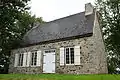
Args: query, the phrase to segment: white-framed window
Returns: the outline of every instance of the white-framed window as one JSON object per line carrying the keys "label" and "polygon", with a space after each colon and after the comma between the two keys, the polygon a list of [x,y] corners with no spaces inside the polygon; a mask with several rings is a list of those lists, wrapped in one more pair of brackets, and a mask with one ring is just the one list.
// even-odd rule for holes
{"label": "white-framed window", "polygon": [[36,66],[37,64],[37,51],[33,51],[35,52],[31,52],[31,66]]}
{"label": "white-framed window", "polygon": [[20,55],[19,53],[18,65],[19,66],[23,66],[23,60],[24,54],[22,52]]}
{"label": "white-framed window", "polygon": [[60,66],[67,65],[80,65],[80,46],[75,46],[73,47],[61,47],[60,50]]}
{"label": "white-framed window", "polygon": [[15,54],[14,65],[14,67],[27,67],[32,66],[33,67],[37,66],[41,66],[41,50],[37,50],[39,51],[30,52],[20,53],[21,54],[17,53]]}
{"label": "white-framed window", "polygon": [[67,47],[69,48],[65,48],[65,64],[74,64],[74,48],[72,47]]}

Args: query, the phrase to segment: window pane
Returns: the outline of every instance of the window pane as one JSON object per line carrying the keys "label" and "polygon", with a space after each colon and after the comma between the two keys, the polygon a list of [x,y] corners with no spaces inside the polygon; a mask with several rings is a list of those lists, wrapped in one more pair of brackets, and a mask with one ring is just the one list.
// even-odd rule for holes
{"label": "window pane", "polygon": [[69,48],[66,48],[66,64],[69,64]]}
{"label": "window pane", "polygon": [[74,64],[74,48],[70,48],[70,52],[71,58],[71,64]]}
{"label": "window pane", "polygon": [[36,65],[37,61],[37,52],[35,52],[34,57],[34,65]]}
{"label": "window pane", "polygon": [[31,60],[31,65],[33,65],[34,57],[34,53],[32,53]]}
{"label": "window pane", "polygon": [[18,66],[20,66],[21,62],[21,54],[19,54],[19,59]]}
{"label": "window pane", "polygon": [[21,66],[23,66],[23,55],[25,54],[20,54],[22,55],[21,58]]}
{"label": "window pane", "polygon": [[48,51],[45,51],[45,53],[48,53]]}
{"label": "window pane", "polygon": [[19,59],[18,66],[23,66],[23,58],[24,54],[19,54]]}

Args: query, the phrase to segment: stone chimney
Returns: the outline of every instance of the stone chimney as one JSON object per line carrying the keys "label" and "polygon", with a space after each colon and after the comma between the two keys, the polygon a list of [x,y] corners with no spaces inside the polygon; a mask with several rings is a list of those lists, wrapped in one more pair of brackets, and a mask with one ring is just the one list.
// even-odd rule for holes
{"label": "stone chimney", "polygon": [[87,3],[86,5],[85,3],[85,16],[87,16],[93,13],[94,9],[91,3]]}

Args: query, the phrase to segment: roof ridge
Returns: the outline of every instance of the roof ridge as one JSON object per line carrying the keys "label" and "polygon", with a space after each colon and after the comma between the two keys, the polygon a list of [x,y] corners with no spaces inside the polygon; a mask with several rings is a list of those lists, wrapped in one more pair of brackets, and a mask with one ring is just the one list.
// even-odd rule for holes
{"label": "roof ridge", "polygon": [[[48,23],[56,21],[62,19],[73,16],[76,16],[74,15],[85,13],[85,11],[81,12],[73,14],[63,17],[56,19],[45,23]],[[44,23],[43,22],[43,24],[44,24]]]}
{"label": "roof ridge", "polygon": [[61,19],[67,18],[72,16],[76,16],[74,15],[85,13],[85,11],[84,11],[82,12],[81,12],[70,15],[60,18],[47,22],[41,24],[37,26],[33,26],[26,34],[35,29],[42,25],[44,25],[52,22],[57,21]]}
{"label": "roof ridge", "polygon": [[[66,38],[68,37],[72,37],[80,35],[83,36],[90,33],[93,33],[94,19],[94,14],[88,15],[90,16],[85,16],[84,12],[79,12],[81,13],[78,13],[71,15],[61,18],[48,22],[44,23],[45,24],[40,24],[40,25],[33,28],[29,31],[27,32],[23,38],[23,45],[34,44],[41,42],[53,40]],[[53,24],[55,23],[59,24],[57,25]]]}

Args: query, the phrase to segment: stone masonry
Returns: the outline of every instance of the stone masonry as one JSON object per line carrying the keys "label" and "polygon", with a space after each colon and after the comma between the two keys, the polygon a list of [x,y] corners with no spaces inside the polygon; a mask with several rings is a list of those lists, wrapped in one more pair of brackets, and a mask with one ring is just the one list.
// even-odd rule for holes
{"label": "stone masonry", "polygon": [[[9,73],[18,73],[33,74],[37,74],[42,73],[43,69],[42,71],[43,64],[39,67],[14,67],[14,61],[15,53],[19,53],[30,52],[34,50],[41,50],[43,55],[43,51],[47,49],[47,50],[51,49],[55,49],[56,51],[56,60],[55,64],[56,66],[55,70],[57,70],[54,72],[64,74],[103,74],[109,72],[107,71],[107,67],[106,56],[105,49],[102,36],[101,29],[98,22],[96,15],[95,18],[93,30],[93,35],[89,37],[78,38],[74,39],[67,40],[49,43],[48,41],[48,43],[36,45],[28,47],[22,48],[17,49],[13,50],[12,51],[10,60]],[[80,45],[80,51],[81,57],[80,59],[81,65],[68,65],[60,66],[60,56],[59,51],[60,53],[59,49],[62,47],[67,47],[78,46],[76,45]],[[43,61],[43,57],[41,60],[41,64]]]}

